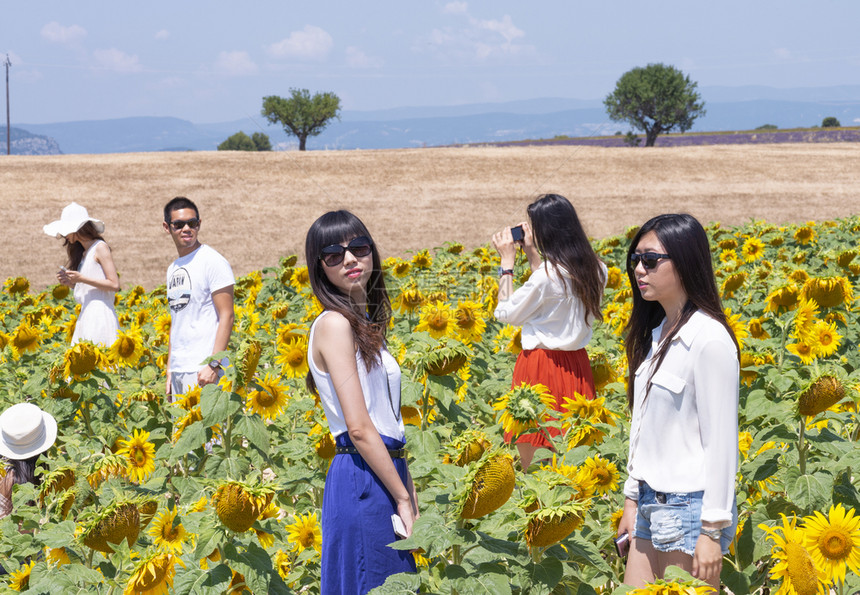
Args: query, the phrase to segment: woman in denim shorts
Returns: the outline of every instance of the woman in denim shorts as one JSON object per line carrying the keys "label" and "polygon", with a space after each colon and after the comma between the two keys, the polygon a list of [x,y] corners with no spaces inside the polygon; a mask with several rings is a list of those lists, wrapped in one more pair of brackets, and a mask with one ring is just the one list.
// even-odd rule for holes
{"label": "woman in denim shorts", "polygon": [[662,576],[668,566],[675,565],[718,588],[723,556],[734,536],[737,517],[734,486],[738,456],[738,422],[739,346],[723,311],[712,268],[709,243],[702,225],[690,215],[673,214],[656,216],[641,227],[628,250],[628,276],[634,289],[632,314],[627,329],[627,353],[629,368],[628,401],[632,414],[627,480],[624,486],[625,504],[617,535],[628,534],[630,547],[624,582],[637,588]]}

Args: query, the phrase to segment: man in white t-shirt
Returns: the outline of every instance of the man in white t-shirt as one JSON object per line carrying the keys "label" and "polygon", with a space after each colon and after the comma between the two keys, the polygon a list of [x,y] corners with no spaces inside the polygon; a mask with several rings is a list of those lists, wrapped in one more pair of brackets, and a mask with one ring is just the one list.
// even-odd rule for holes
{"label": "man in white t-shirt", "polygon": [[167,298],[171,316],[171,326],[168,356],[166,392],[170,401],[173,394],[182,394],[191,388],[217,382],[222,373],[221,366],[227,362],[216,360],[203,364],[204,360],[227,348],[234,320],[233,299],[234,276],[226,259],[208,245],[201,244],[197,237],[201,222],[196,204],[184,197],[175,197],[164,208],[164,228],[174,241],[179,256],[169,267],[167,273]]}

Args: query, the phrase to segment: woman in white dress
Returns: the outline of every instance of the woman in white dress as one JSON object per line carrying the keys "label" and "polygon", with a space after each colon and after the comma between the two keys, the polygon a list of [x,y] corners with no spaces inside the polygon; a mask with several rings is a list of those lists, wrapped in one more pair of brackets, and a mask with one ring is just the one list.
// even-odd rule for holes
{"label": "woman in white dress", "polygon": [[117,338],[118,322],[114,307],[115,294],[120,288],[118,277],[109,247],[100,235],[104,230],[104,223],[89,216],[86,208],[74,202],[64,208],[61,219],[44,226],[43,230],[48,235],[63,238],[69,261],[57,273],[57,281],[73,289],[76,302],[81,306],[72,340],[72,346],[82,339],[107,347],[111,346]]}

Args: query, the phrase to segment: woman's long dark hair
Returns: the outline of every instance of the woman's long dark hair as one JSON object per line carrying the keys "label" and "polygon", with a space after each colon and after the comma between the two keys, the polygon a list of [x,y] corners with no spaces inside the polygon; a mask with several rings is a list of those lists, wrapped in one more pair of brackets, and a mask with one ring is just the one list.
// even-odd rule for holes
{"label": "woman's long dark hair", "polygon": [[[68,257],[67,268],[74,271],[78,270],[85,250],[80,241],[70,242],[68,238],[64,238],[64,247],[66,248]],[[94,240],[100,240],[104,241],[102,236],[98,233],[92,221],[87,221],[84,225],[75,232],[78,236],[82,236],[87,239]]]}
{"label": "woman's long dark hair", "polygon": [[531,223],[535,246],[543,257],[555,270],[565,285],[567,291],[581,300],[585,307],[584,317],[587,324],[589,315],[601,320],[601,301],[606,280],[599,260],[591,245],[572,204],[563,196],[556,194],[545,194],[529,205],[527,211]]}
{"label": "woman's long dark hair", "polygon": [[[668,351],[672,338],[698,309],[719,322],[724,326],[734,342],[739,355],[739,346],[723,310],[712,267],[711,253],[707,235],[699,221],[687,214],[664,214],[650,219],[640,228],[630,244],[627,256],[627,273],[632,287],[637,288],[634,270],[630,265],[630,258],[644,235],[653,231],[669,256],[687,296],[687,301],[677,322],[662,332],[661,341],[656,353],[656,362],[651,375],[660,367]],[[632,313],[626,328],[626,350],[628,361],[628,385],[627,394],[629,408],[633,408],[635,372],[647,356],[652,344],[652,332],[665,317],[665,311],[658,301],[645,301],[638,290],[634,288]]]}
{"label": "woman's long dark hair", "polygon": [[38,454],[27,459],[20,460],[10,459],[7,464],[7,473],[12,473],[12,481],[13,485],[30,483],[38,487],[41,483],[42,476],[35,476],[36,465],[39,458]]}
{"label": "woman's long dark hair", "polygon": [[[370,233],[358,217],[345,210],[327,212],[314,222],[307,233],[305,251],[310,283],[315,295],[325,309],[341,313],[349,322],[360,354],[368,370],[378,361],[379,351],[383,347],[391,315],[391,307],[384,280],[380,257],[376,245],[372,244],[372,269],[366,289],[367,297],[366,312],[361,312],[352,301],[327,279],[319,256],[325,246],[347,242],[356,237],[365,236],[372,239]],[[310,371],[305,379],[309,390],[315,393],[315,386]]]}

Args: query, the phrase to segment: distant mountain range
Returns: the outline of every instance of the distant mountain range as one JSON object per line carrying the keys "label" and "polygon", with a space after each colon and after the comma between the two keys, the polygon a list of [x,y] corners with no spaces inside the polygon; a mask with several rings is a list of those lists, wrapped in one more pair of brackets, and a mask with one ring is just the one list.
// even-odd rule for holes
{"label": "distant mountain range", "polygon": [[[58,143],[54,139],[47,136],[33,134],[29,131],[18,128],[12,127],[8,136],[11,155],[52,155],[61,153]],[[0,128],[0,145],[2,145],[2,154],[6,154],[7,128],[4,126]]]}
{"label": "distant mountain range", "polygon": [[[308,149],[376,149],[417,147],[472,143],[487,143],[542,138],[610,135],[631,129],[628,125],[609,121],[601,100],[543,98],[514,102],[434,107],[408,107],[371,111],[346,111],[321,134],[308,140]],[[13,130],[25,131],[38,138],[55,140],[63,153],[115,153],[155,151],[213,150],[227,137],[241,130],[248,134],[260,131],[266,133],[276,148],[294,148],[298,142],[286,135],[280,127],[268,125],[262,116],[256,114],[229,122],[198,124],[171,117],[135,117],[111,120],[37,124],[17,124]],[[696,121],[693,131],[751,130],[766,123],[783,128],[809,127],[821,124],[824,117],[834,116],[845,126],[860,126],[860,85],[822,88],[778,89],[763,87],[713,87],[700,89],[706,104],[707,114]],[[55,150],[49,142],[43,149]]]}

